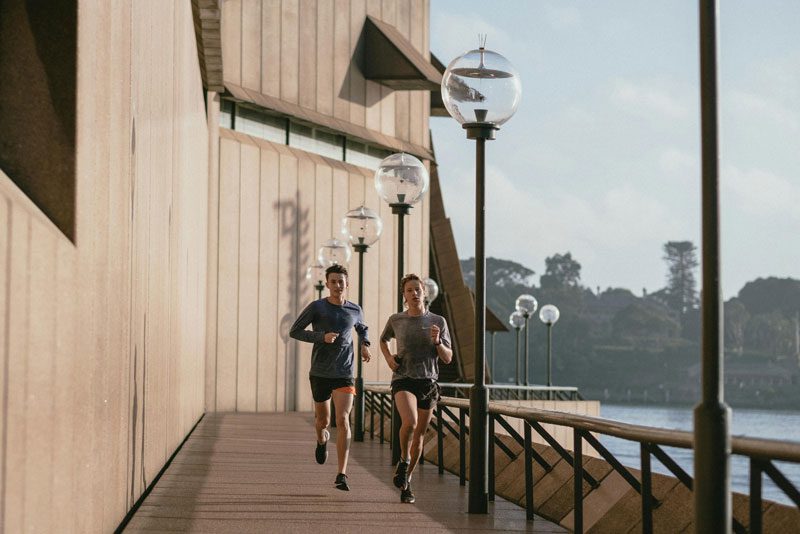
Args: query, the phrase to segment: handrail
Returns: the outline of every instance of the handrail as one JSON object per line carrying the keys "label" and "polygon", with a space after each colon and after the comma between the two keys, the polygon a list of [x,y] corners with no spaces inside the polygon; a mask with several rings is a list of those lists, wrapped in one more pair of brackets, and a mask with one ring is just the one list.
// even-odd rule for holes
{"label": "handrail", "polygon": [[[652,520],[653,510],[660,504],[653,494],[650,455],[655,456],[688,490],[693,491],[693,480],[660,446],[694,449],[693,432],[643,426],[595,417],[509,404],[499,401],[489,401],[488,417],[506,427],[503,416],[522,420],[524,429],[523,450],[525,457],[525,505],[527,518],[533,519],[533,479],[530,462],[535,461],[547,471],[551,468],[531,445],[531,431],[535,430],[572,466],[574,473],[574,527],[578,533],[583,529],[583,480],[595,488],[599,485],[583,467],[582,442],[596,449],[618,474],[622,476],[641,497],[643,533],[653,533]],[[748,457],[750,462],[750,533],[761,533],[762,513],[761,479],[765,475],[771,479],[796,506],[800,509],[800,492],[777,468],[773,461],[800,462],[800,443],[739,436],[731,438],[732,454]],[[436,425],[439,460],[439,472],[443,474],[442,439],[444,426],[459,439],[460,459],[459,475],[463,486],[465,478],[465,440],[467,433],[465,419],[470,409],[470,400],[446,396],[440,398]],[[641,451],[641,481],[623,465],[594,437],[593,433],[639,442]],[[574,450],[567,452],[540,423],[573,428]],[[494,424],[490,428],[489,499],[494,500],[494,447],[497,443],[507,453],[502,441],[494,437]],[[372,382],[365,385],[365,390],[372,398],[392,395],[386,382]],[[457,434],[442,416],[446,412],[453,420],[456,416],[445,407],[459,409]],[[738,534],[749,531],[741,522],[732,518],[732,530]],[[520,444],[520,437],[518,433],[514,438]],[[451,388],[454,384],[439,384]],[[457,384],[460,389],[469,384]],[[531,389],[528,385],[520,389]]]}

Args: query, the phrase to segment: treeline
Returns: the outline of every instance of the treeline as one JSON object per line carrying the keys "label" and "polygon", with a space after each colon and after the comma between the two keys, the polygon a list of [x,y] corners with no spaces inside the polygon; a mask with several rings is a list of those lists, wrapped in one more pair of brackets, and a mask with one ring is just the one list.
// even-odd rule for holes
{"label": "treeline", "polygon": [[[665,287],[655,292],[636,294],[626,288],[589,288],[581,285],[581,264],[568,252],[546,258],[544,273],[537,277],[535,271],[513,261],[493,258],[487,260],[487,305],[506,325],[519,294],[532,294],[540,305],[554,304],[561,310],[560,318],[553,331],[553,384],[579,387],[586,396],[614,401],[695,403],[699,394],[700,328],[699,293],[696,280],[697,261],[696,248],[690,241],[665,243],[663,256],[666,266]],[[774,401],[781,405],[800,408],[800,394],[797,387],[800,356],[800,279],[760,278],[746,284],[735,297],[724,303],[727,395],[739,405],[762,405]],[[515,382],[515,337],[512,333],[495,335],[495,382]],[[544,383],[546,329],[537,316],[529,320],[532,353],[531,382],[538,384]],[[474,288],[474,259],[461,260],[466,283]]]}

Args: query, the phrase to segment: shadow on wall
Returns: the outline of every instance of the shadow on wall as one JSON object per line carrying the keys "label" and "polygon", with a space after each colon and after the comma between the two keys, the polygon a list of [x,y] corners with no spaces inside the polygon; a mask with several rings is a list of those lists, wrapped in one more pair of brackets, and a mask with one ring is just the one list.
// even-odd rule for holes
{"label": "shadow on wall", "polygon": [[290,201],[280,200],[273,205],[279,210],[280,222],[280,230],[279,243],[291,243],[287,250],[279,250],[279,260],[291,273],[285,288],[289,310],[278,310],[279,314],[285,311],[280,322],[279,333],[283,346],[283,354],[285,365],[285,411],[294,411],[298,405],[298,365],[296,345],[289,336],[289,330],[300,311],[306,304],[303,300],[307,291],[305,280],[305,269],[312,261],[308,251],[313,245],[310,233],[311,224],[309,218],[311,209],[310,204],[302,202],[302,193],[298,187],[296,198]]}

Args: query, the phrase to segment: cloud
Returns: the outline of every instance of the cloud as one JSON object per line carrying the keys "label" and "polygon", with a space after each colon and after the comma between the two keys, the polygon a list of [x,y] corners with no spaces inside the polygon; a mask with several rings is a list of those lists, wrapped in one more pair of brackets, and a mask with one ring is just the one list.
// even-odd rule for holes
{"label": "cloud", "polygon": [[545,18],[548,24],[554,29],[559,31],[580,29],[583,18],[580,11],[576,6],[567,6],[559,3],[557,4],[549,4],[545,6]]}
{"label": "cloud", "polygon": [[683,185],[695,185],[699,184],[700,170],[700,165],[697,155],[675,147],[665,147],[658,156],[658,166],[662,173],[674,182],[677,182]]}
{"label": "cloud", "polygon": [[731,90],[726,92],[723,101],[723,106],[730,112],[748,119],[753,119],[759,122],[767,122],[788,129],[792,132],[797,132],[800,124],[798,120],[797,111],[785,106],[774,98],[767,95],[739,90]]}
{"label": "cloud", "polygon": [[652,120],[684,120],[690,117],[689,107],[684,97],[675,94],[683,92],[675,88],[670,89],[663,84],[636,82],[622,79],[618,79],[613,82],[610,95],[611,101],[618,107],[629,113]]}
{"label": "cloud", "polygon": [[795,222],[800,222],[800,212],[798,208],[800,204],[800,186],[783,177],[761,169],[750,169],[744,170],[732,165],[728,165],[723,168],[720,178],[724,194],[734,203],[734,208],[769,221],[776,221],[788,219]]}
{"label": "cloud", "polygon": [[510,50],[515,49],[514,42],[506,31],[491,24],[476,13],[446,13],[434,12],[431,28],[436,28],[438,48],[434,52],[441,61],[446,65],[451,61],[465,52],[479,47],[479,35],[487,34],[486,47],[491,50]]}

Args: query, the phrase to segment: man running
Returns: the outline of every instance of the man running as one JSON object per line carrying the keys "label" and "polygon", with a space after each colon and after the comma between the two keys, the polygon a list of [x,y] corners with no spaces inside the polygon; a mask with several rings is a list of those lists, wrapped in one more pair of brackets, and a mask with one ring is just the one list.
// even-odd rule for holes
{"label": "man running", "polygon": [[[371,358],[369,348],[368,329],[364,321],[362,309],[356,304],[344,299],[348,283],[348,274],[345,267],[336,264],[326,269],[326,285],[330,296],[312,302],[303,311],[290,329],[290,336],[295,339],[313,344],[311,368],[309,376],[315,407],[316,448],[315,455],[317,463],[324,464],[327,458],[327,444],[330,434],[327,428],[330,421],[330,401],[332,397],[336,413],[338,470],[335,482],[336,489],[349,491],[346,472],[351,434],[349,419],[355,393],[353,368],[354,352],[352,333],[353,327],[359,335],[361,347],[360,352],[363,362],[369,362]],[[305,330],[310,323],[313,330]]]}

